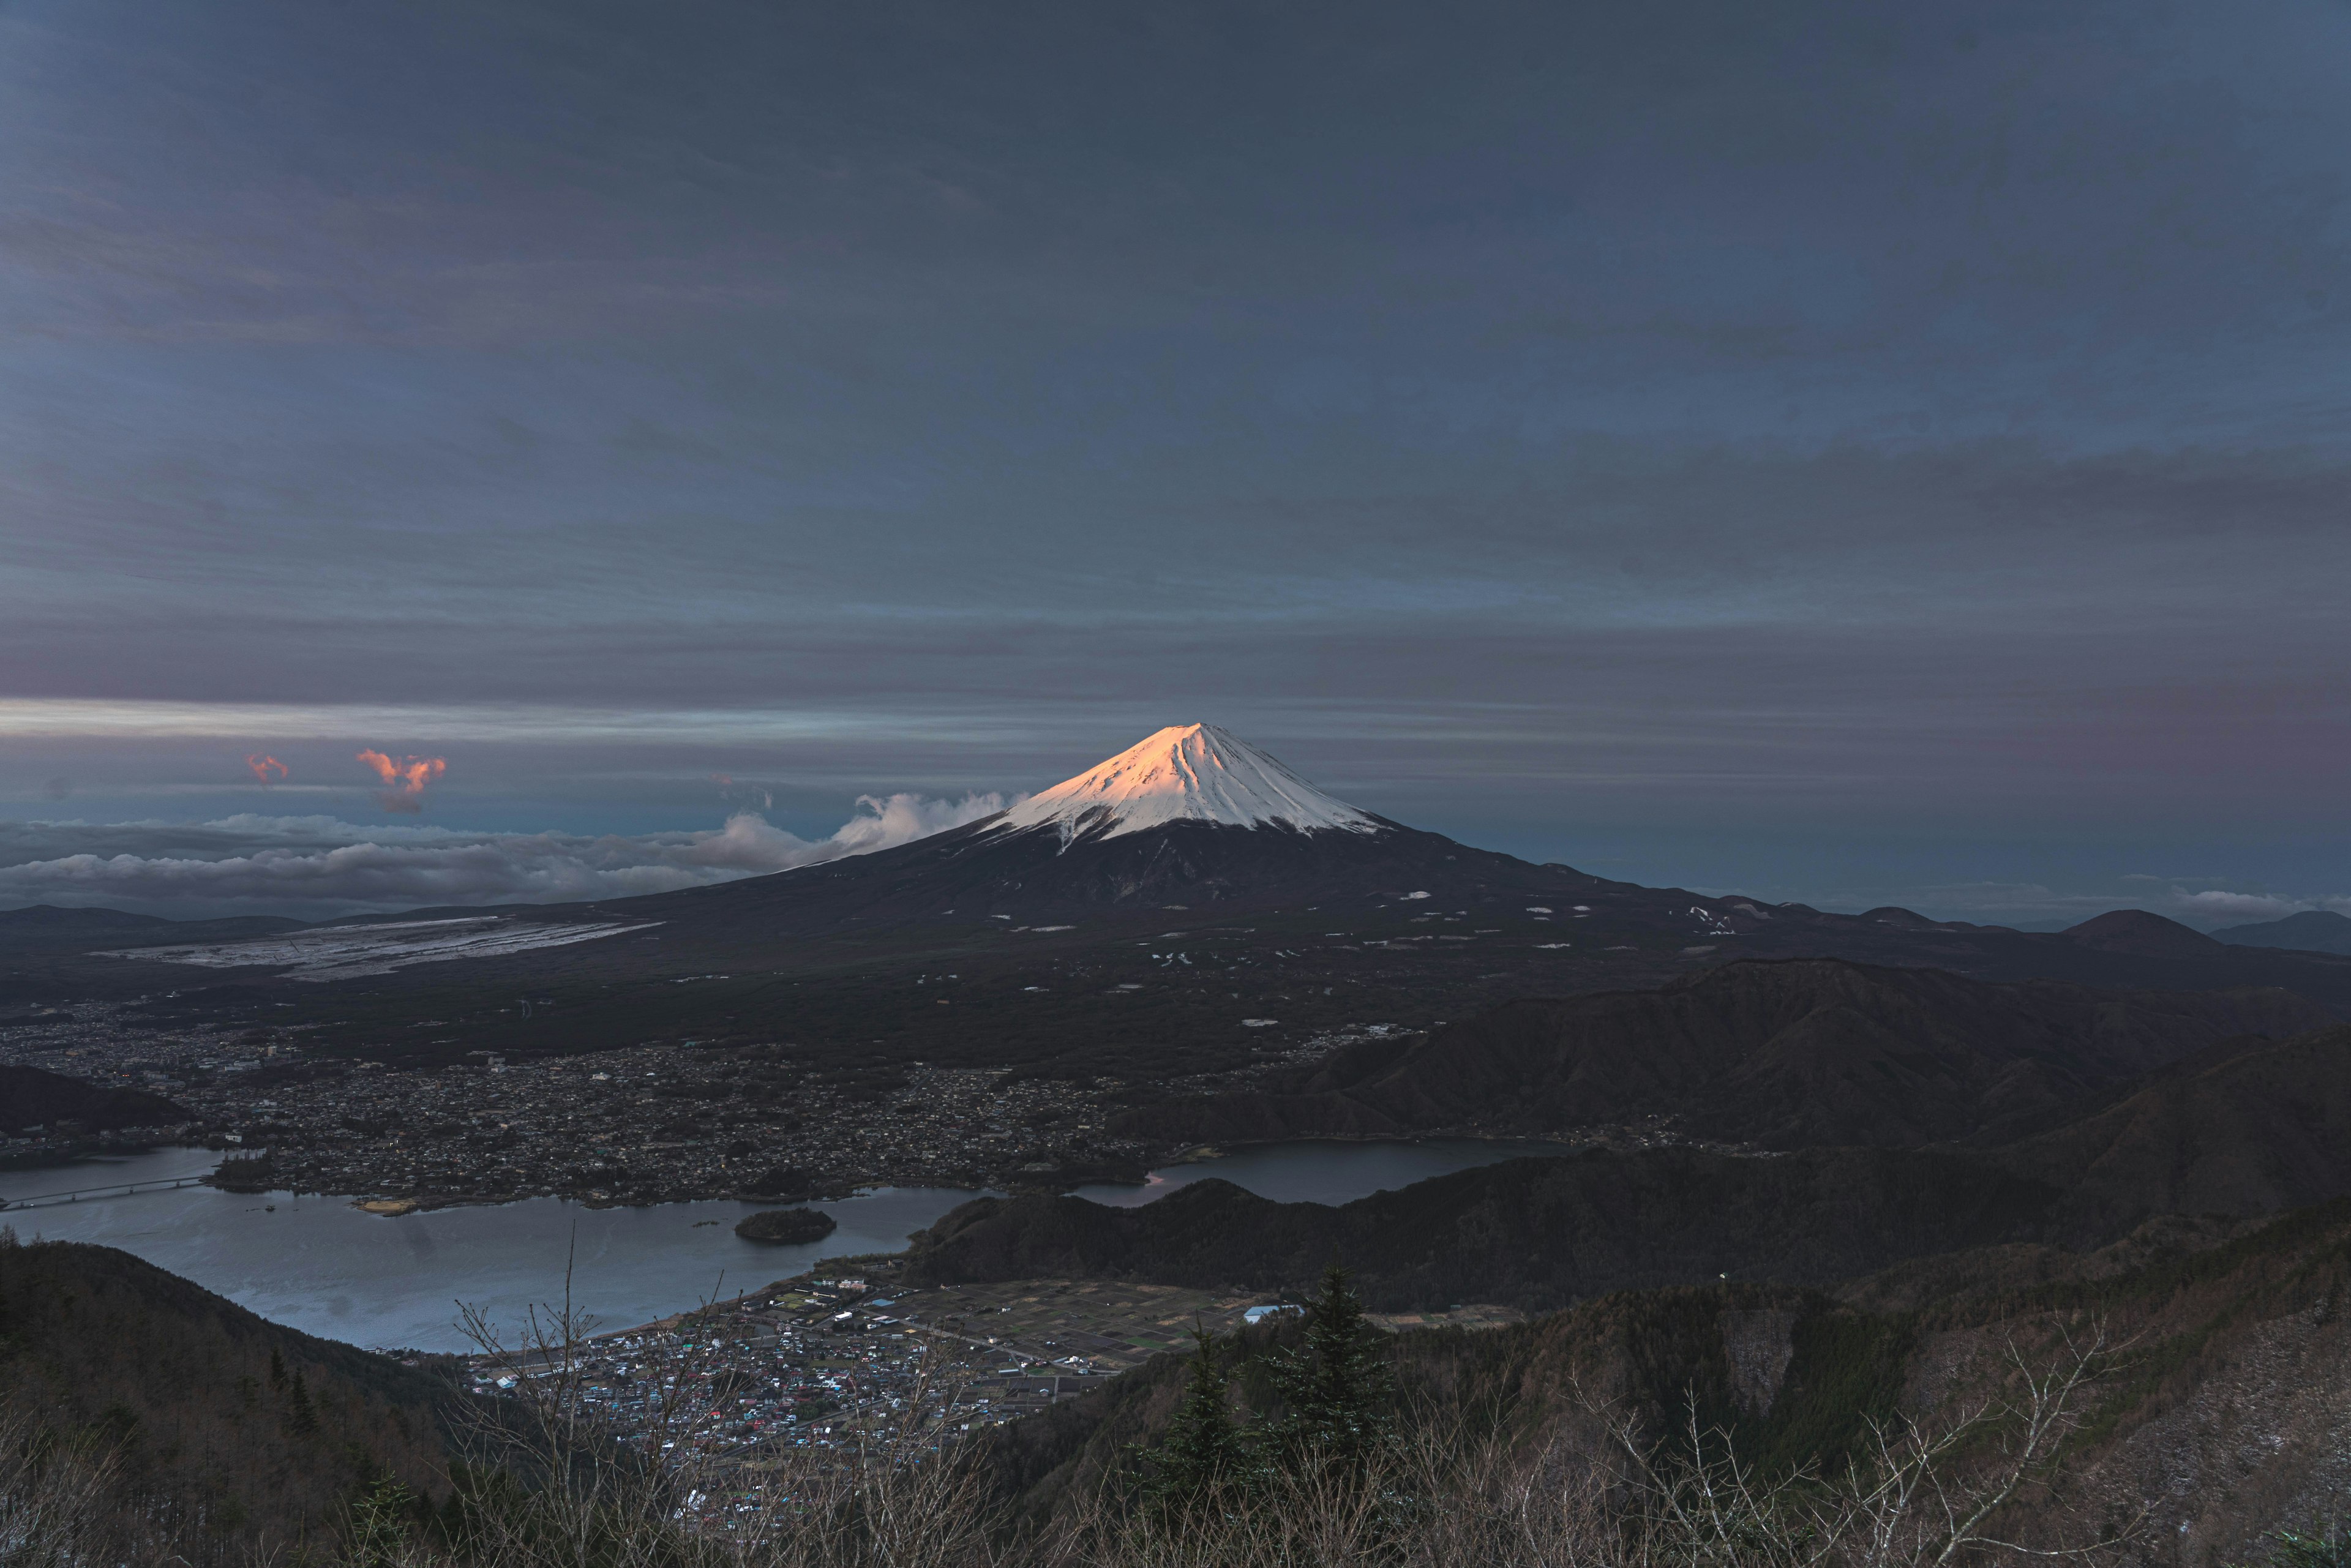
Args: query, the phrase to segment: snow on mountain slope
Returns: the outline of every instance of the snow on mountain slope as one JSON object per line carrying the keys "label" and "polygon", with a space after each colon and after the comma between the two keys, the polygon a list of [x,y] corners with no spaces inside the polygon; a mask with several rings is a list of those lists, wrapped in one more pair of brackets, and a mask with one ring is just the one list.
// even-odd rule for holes
{"label": "snow on mountain slope", "polygon": [[1211,725],[1195,725],[1165,727],[1129,749],[1019,804],[1004,815],[996,831],[1017,831],[1054,826],[1065,840],[1081,836],[1109,839],[1185,821],[1253,828],[1276,821],[1306,832],[1331,830],[1369,834],[1384,831],[1376,820],[1317,789],[1269,754]]}

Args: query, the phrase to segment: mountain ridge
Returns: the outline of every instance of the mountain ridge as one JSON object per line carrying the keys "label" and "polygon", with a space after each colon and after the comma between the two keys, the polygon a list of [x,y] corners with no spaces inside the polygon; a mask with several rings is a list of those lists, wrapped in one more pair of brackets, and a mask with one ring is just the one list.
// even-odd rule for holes
{"label": "mountain ridge", "polygon": [[183,1543],[199,1568],[228,1568],[282,1552],[287,1541],[332,1539],[354,1498],[389,1475],[435,1502],[448,1496],[451,1461],[466,1457],[465,1397],[455,1382],[379,1354],[276,1324],[186,1280],[113,1248],[66,1242],[18,1241],[0,1236],[0,1400],[37,1418],[18,1441],[89,1439],[113,1444],[117,1465],[108,1485],[157,1527],[184,1526]]}
{"label": "mountain ridge", "polygon": [[2331,1023],[2329,1010],[2284,991],[2109,992],[2043,980],[1992,986],[1936,969],[1875,967],[1838,959],[1740,960],[1651,989],[1503,1002],[1425,1038],[1366,1042],[1324,1061],[1282,1087],[1158,1104],[1121,1123],[1207,1145],[1301,1136],[1405,1136],[1441,1132],[1541,1138],[1666,1116],[1693,1137],[1782,1149],[1814,1144],[1901,1145],[2018,1135],[2143,1073],[2238,1035],[2285,1037]]}
{"label": "mountain ridge", "polygon": [[1219,1180],[1197,1181],[1142,1207],[1118,1209],[1071,1197],[981,1197],[956,1208],[914,1239],[909,1277],[929,1284],[1040,1276],[1113,1278],[1161,1284],[1267,1290],[1301,1287],[1334,1254],[1359,1274],[1367,1301],[1403,1311],[1450,1300],[1489,1300],[1538,1310],[1611,1291],[1697,1282],[1718,1276],[1817,1284],[1961,1249],[2028,1242],[2077,1251],[2112,1242],[2148,1220],[2173,1214],[2246,1219],[2351,1195],[2351,1027],[2336,1026],[2284,1041],[2237,1041],[2155,1074],[2113,1103],[2064,1125],[1996,1147],[1817,1145],[1762,1155],[1680,1145],[1517,1159],[1450,1174],[1337,1206],[1272,1202]]}
{"label": "mountain ridge", "polygon": [[300,1029],[309,1050],[402,1062],[452,1061],[479,1051],[517,1059],[664,1041],[790,1042],[818,1058],[979,1066],[1140,1085],[1243,1071],[1367,1024],[1410,1034],[1496,1002],[1648,987],[1738,958],[1822,958],[1948,970],[1984,982],[2046,978],[2083,985],[2210,991],[2282,986],[2351,1019],[2351,956],[2227,946],[2147,914],[2114,913],[2057,935],[1934,920],[1888,905],[1855,916],[1752,898],[1640,885],[1481,849],[1347,806],[1214,726],[1176,726],[1040,794],[1036,821],[1005,813],[883,851],[691,890],[563,904],[416,909],[386,921],[458,917],[608,928],[566,944],[514,943],[502,953],[401,971],[305,977],[292,966],[230,967],[235,953],[207,955],[208,970],[0,942],[0,1006],[70,995],[127,999],[157,1024]]}
{"label": "mountain ridge", "polygon": [[2222,944],[2351,955],[2351,917],[2331,911],[2305,910],[2278,920],[2220,928],[2210,934]]}
{"label": "mountain ridge", "polygon": [[142,1089],[104,1085],[29,1066],[0,1063],[0,1107],[5,1107],[0,1133],[12,1133],[35,1125],[52,1125],[65,1119],[78,1123],[89,1132],[105,1132],[134,1127],[163,1127],[197,1120],[193,1113],[165,1097]]}

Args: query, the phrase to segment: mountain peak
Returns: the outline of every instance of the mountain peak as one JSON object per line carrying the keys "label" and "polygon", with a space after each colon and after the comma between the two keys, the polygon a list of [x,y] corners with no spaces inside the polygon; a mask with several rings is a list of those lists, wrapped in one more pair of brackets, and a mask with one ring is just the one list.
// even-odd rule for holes
{"label": "mountain peak", "polygon": [[2068,928],[2060,934],[2081,945],[2106,951],[2154,957],[2198,957],[2213,956],[2223,946],[2210,936],[2149,911],[2118,908]]}
{"label": "mountain peak", "polygon": [[1249,828],[1277,822],[1303,832],[1333,830],[1369,834],[1384,831],[1378,821],[1314,788],[1268,753],[1214,726],[1196,724],[1165,727],[1118,755],[1020,803],[1004,815],[998,831],[1015,831],[1056,826],[1065,839],[1085,836],[1113,838],[1180,821],[1195,821]]}

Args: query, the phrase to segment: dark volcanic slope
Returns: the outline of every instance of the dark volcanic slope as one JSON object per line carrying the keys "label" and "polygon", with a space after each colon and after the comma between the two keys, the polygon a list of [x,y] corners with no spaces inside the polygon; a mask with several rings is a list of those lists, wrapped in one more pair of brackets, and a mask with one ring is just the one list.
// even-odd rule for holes
{"label": "dark volcanic slope", "polygon": [[2351,918],[2330,911],[2306,911],[2278,920],[2224,928],[2211,933],[2213,938],[2222,944],[2351,955]]}
{"label": "dark volcanic slope", "polygon": [[768,934],[824,932],[847,920],[879,925],[1004,915],[1015,923],[1095,918],[1113,912],[1238,910],[1403,897],[1416,893],[1449,908],[1468,898],[1515,891],[1560,894],[1603,885],[1599,880],[1562,866],[1538,865],[1390,822],[1377,834],[1297,831],[1279,823],[1246,828],[1186,821],[1115,838],[1081,838],[1066,842],[1053,831],[998,832],[992,819],[896,849],[772,877],[593,907],[693,925],[712,915]]}
{"label": "dark volcanic slope", "polygon": [[186,1542],[207,1542],[219,1562],[246,1563],[298,1538],[331,1539],[350,1500],[388,1473],[433,1498],[446,1492],[446,1417],[457,1393],[452,1385],[381,1356],[275,1325],[185,1281],[115,1249],[74,1244],[0,1245],[0,1397],[67,1437],[82,1433],[120,1448],[120,1492],[141,1502],[158,1521],[208,1525],[186,1531]]}
{"label": "dark volcanic slope", "polygon": [[624,922],[645,929],[569,946],[315,984],[272,974],[52,954],[20,960],[0,948],[0,1004],[143,994],[142,1017],[165,1025],[230,1022],[300,1029],[306,1049],[410,1064],[490,1050],[516,1058],[669,1040],[787,1043],[820,1060],[981,1065],[1143,1084],[1238,1068],[1350,1024],[1416,1030],[1498,1001],[1652,986],[1740,957],[1823,956],[1949,970],[1980,980],[2060,979],[2082,985],[2198,991],[2283,987],[2351,1019],[2351,957],[2225,946],[2150,915],[2045,936],[1934,921],[1892,908],[1856,916],[1610,882],[1561,865],[1531,863],[1390,823],[1374,834],[1181,822],[1114,839],[995,832],[987,822],[870,855],[686,893],[500,912],[513,922]]}
{"label": "dark volcanic slope", "polygon": [[1901,1260],[2004,1241],[2097,1246],[2162,1213],[2257,1216],[2351,1194],[2351,1029],[2337,1027],[2289,1042],[2215,1051],[2167,1071],[2129,1097],[2078,1123],[2011,1145],[1980,1150],[1819,1148],[1749,1157],[1678,1148],[1522,1160],[1467,1171],[1337,1207],[1271,1203],[1223,1182],[1199,1182],[1139,1208],[1115,1209],[1069,1197],[983,1198],[956,1209],[919,1238],[910,1265],[919,1278],[935,1281],[1095,1275],[1184,1284],[1271,1289],[1302,1284],[1334,1254],[1362,1272],[1370,1297],[1393,1307],[1480,1299],[1545,1307],[1602,1291],[1717,1277],[1815,1282],[1874,1270]]}
{"label": "dark volcanic slope", "polygon": [[79,1121],[89,1131],[102,1132],[124,1128],[169,1126],[195,1119],[193,1113],[164,1097],[142,1091],[101,1086],[86,1081],[30,1067],[0,1065],[0,1131],[10,1132],[32,1125],[53,1125],[61,1120]]}
{"label": "dark volcanic slope", "polygon": [[2327,1010],[2289,992],[2111,992],[2045,981],[1991,986],[1937,970],[1877,968],[1827,959],[1728,964],[1658,989],[1503,1003],[1429,1036],[1363,1045],[1328,1060],[1284,1092],[1219,1095],[1136,1113],[1127,1130],[1208,1143],[1293,1136],[1396,1134],[1443,1130],[1536,1137],[1664,1117],[1690,1136],[1783,1148],[1828,1144],[1898,1145],[2015,1136],[2153,1069],[2236,1035],[2292,1036],[2329,1023]]}

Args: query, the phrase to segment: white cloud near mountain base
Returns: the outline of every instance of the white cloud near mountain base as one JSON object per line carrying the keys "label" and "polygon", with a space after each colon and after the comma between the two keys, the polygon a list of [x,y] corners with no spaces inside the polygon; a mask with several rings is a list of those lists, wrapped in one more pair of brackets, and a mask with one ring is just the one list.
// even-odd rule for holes
{"label": "white cloud near mountain base", "polygon": [[42,903],[157,910],[173,914],[287,913],[315,916],[427,906],[598,899],[670,891],[739,879],[887,849],[979,820],[1004,809],[1004,798],[990,792],[952,800],[902,794],[860,797],[856,812],[831,835],[810,841],[774,826],[755,811],[736,812],[722,828],[623,835],[472,831],[438,826],[362,826],[323,816],[274,817],[246,814],[195,823],[0,822],[0,907]]}

